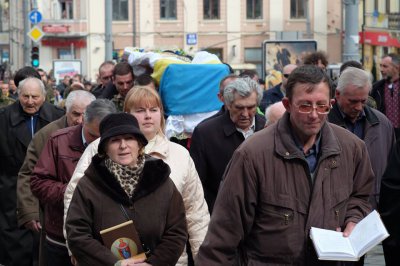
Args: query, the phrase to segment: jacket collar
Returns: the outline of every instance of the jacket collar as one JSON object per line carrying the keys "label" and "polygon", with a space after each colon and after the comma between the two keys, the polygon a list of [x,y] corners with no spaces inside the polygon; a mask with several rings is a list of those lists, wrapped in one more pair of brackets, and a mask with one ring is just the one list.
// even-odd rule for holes
{"label": "jacket collar", "polygon": [[142,174],[140,176],[139,182],[136,189],[134,197],[130,199],[121,187],[117,180],[112,175],[105,166],[103,157],[102,159],[97,153],[93,158],[91,163],[85,174],[96,186],[98,186],[114,199],[119,202],[126,205],[130,205],[131,203],[153,192],[169,178],[170,174],[170,167],[160,159],[157,159],[150,156],[146,155],[145,164]]}
{"label": "jacket collar", "polygon": [[[280,120],[273,125],[270,125],[275,127],[274,134],[274,139],[276,152],[281,156],[287,159],[298,158],[305,158],[301,151],[296,145],[292,135],[290,120],[290,113],[286,112]],[[320,152],[319,158],[322,159],[334,154],[338,154],[342,151],[338,140],[331,127],[330,123],[325,122],[321,129]]]}
{"label": "jacket collar", "polygon": [[168,140],[166,136],[162,134],[157,134],[153,143],[153,140],[149,141],[148,146],[151,145],[153,145],[145,152],[150,155],[156,154],[155,155],[155,157],[162,158],[168,158],[169,154],[169,145]]}
{"label": "jacket collar", "polygon": [[271,94],[281,98],[285,97],[284,96],[284,95],[281,89],[282,83],[280,83],[275,86],[271,88],[271,92],[270,92]]}
{"label": "jacket collar", "polygon": [[366,107],[365,105],[364,110],[366,117],[367,121],[372,125],[376,125],[379,124],[379,120],[375,113],[372,111],[371,107],[367,106]]}
{"label": "jacket collar", "polygon": [[65,128],[69,127],[66,114],[65,114],[60,118],[58,118],[60,119],[56,121],[60,121],[61,125],[63,125],[64,129]]}
{"label": "jacket collar", "polygon": [[84,143],[83,142],[82,135],[83,125],[81,124],[68,129],[72,130],[71,131],[71,134],[77,137],[74,137],[69,139],[69,143],[68,144],[71,149],[74,150],[84,151],[85,149]]}
{"label": "jacket collar", "polygon": [[[222,119],[222,123],[224,132],[226,136],[230,136],[236,132],[238,132],[235,125],[230,118],[230,115],[228,110],[223,114],[221,115]],[[264,128],[266,121],[265,117],[258,114],[256,114],[255,117],[255,132],[256,132]]]}
{"label": "jacket collar", "polygon": [[[10,123],[12,127],[14,127],[22,122],[24,122],[26,118],[30,116],[24,112],[20,103],[19,100],[13,104],[10,108]],[[49,109],[43,107],[49,103],[45,102],[44,102],[37,113],[38,114],[38,118],[45,121],[49,123],[52,121],[52,116]]]}
{"label": "jacket collar", "polygon": [[[333,106],[331,111],[328,116],[330,122],[345,128],[345,123],[339,109],[339,106],[336,102]],[[371,126],[373,126],[379,124],[379,120],[375,113],[370,109],[372,108],[368,106],[364,106],[364,111],[366,119]]]}

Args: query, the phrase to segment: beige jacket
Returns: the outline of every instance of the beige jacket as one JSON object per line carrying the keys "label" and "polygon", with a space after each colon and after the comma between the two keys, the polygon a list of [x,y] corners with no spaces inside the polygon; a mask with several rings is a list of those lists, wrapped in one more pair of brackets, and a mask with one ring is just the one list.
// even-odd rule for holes
{"label": "beige jacket", "polygon": [[[192,159],[185,148],[168,140],[165,136],[158,135],[152,140],[148,144],[145,148],[146,153],[155,157],[161,159],[169,165],[171,169],[171,178],[182,196],[186,212],[187,225],[192,254],[196,256],[199,248],[203,241],[207,231],[210,218],[207,205],[204,198],[203,188]],[[97,154],[97,150],[100,139],[97,139],[88,146],[82,156],[68,185],[64,195],[64,228],[66,215],[76,186],[78,182],[91,162],[92,157]],[[187,255],[185,250],[176,265],[187,265]]]}

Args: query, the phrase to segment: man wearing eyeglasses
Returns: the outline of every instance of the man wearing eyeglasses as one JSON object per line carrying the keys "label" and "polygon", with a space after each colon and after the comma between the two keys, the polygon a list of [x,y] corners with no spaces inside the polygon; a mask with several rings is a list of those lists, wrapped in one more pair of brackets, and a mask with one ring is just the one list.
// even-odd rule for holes
{"label": "man wearing eyeglasses", "polygon": [[264,91],[263,93],[263,97],[260,104],[260,108],[262,112],[265,112],[267,107],[277,102],[280,102],[285,95],[286,93],[286,89],[285,89],[288,78],[291,72],[296,68],[297,68],[297,65],[293,64],[289,64],[284,67],[283,66],[282,77],[282,82],[278,84],[270,89]]}
{"label": "man wearing eyeglasses", "polygon": [[315,227],[333,230],[342,230],[345,237],[349,236],[356,224],[372,210],[367,198],[372,190],[373,174],[366,147],[363,141],[347,130],[327,122],[327,117],[333,102],[330,98],[329,76],[314,65],[304,65],[295,69],[289,77],[286,89],[286,97],[281,100],[287,111],[280,120],[254,135],[243,143],[234,153],[224,175],[209,226],[208,232],[198,254],[196,265],[231,265],[239,258],[244,265],[339,265],[339,262],[324,262],[318,260],[309,236],[310,227]]}
{"label": "man wearing eyeglasses", "polygon": [[93,95],[97,98],[102,94],[103,90],[106,86],[107,84],[112,83],[113,77],[113,72],[115,65],[113,61],[105,61],[100,65],[99,70],[98,78],[99,84],[95,87],[91,91]]}

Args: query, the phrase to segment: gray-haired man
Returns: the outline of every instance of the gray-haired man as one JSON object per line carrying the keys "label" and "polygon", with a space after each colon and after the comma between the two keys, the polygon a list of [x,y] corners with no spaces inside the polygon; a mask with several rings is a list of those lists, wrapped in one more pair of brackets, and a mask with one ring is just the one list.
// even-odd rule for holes
{"label": "gray-haired man", "polygon": [[218,191],[219,186],[224,170],[236,148],[247,138],[257,131],[263,129],[266,121],[264,117],[256,113],[256,109],[262,97],[262,93],[258,83],[250,78],[238,78],[227,85],[224,90],[224,100],[227,111],[221,115],[203,122],[198,125],[193,132],[190,153],[193,159],[203,185],[206,200],[211,214]]}

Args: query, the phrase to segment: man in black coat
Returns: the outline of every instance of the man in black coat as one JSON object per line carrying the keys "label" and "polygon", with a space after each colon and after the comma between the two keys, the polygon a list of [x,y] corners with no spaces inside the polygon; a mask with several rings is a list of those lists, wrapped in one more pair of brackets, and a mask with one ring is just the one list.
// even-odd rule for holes
{"label": "man in black coat", "polygon": [[34,134],[41,128],[64,115],[64,110],[45,102],[46,91],[44,85],[40,79],[32,77],[28,77],[20,82],[18,86],[18,99],[15,103],[4,108],[0,109],[0,127],[2,131],[0,135],[0,264],[9,265],[32,265],[32,255],[38,255],[33,252],[33,235],[29,230],[18,228],[16,214],[16,185],[18,172],[24,160],[27,148]]}
{"label": "man in black coat", "polygon": [[261,100],[262,94],[261,90],[257,82],[249,78],[240,78],[233,81],[226,86],[224,90],[224,100],[227,111],[221,115],[203,122],[198,125],[193,132],[190,152],[203,185],[204,193],[211,214],[213,207],[224,171],[234,152],[241,143],[255,132],[264,128],[266,121],[264,117],[257,114],[257,107]]}
{"label": "man in black coat", "polygon": [[132,66],[126,62],[121,62],[116,64],[113,70],[113,82],[106,85],[101,94],[98,98],[103,98],[112,100],[116,106],[119,111],[122,111],[125,97],[134,84],[134,78]]}
{"label": "man in black coat", "polygon": [[282,100],[286,93],[285,91],[286,91],[285,87],[287,83],[288,78],[291,72],[298,66],[293,64],[289,64],[284,67],[283,68],[282,78],[282,82],[278,84],[270,89],[264,91],[263,93],[263,97],[259,106],[262,112],[265,112],[267,107],[268,107],[273,104]]}
{"label": "man in black coat", "polygon": [[98,98],[102,95],[103,91],[109,83],[112,84],[113,76],[113,72],[115,65],[116,64],[112,61],[106,61],[101,64],[99,68],[99,72],[98,76],[99,84],[91,90],[92,94],[97,98]]}

